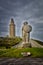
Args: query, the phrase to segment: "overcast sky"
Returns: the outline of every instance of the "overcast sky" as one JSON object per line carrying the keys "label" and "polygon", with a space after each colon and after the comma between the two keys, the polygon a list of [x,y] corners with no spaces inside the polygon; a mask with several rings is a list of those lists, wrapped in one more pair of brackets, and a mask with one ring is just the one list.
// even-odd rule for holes
{"label": "overcast sky", "polygon": [[16,35],[21,36],[21,30],[23,22],[27,21],[29,24],[30,25],[32,26],[31,38],[33,38],[38,39],[43,41],[43,0],[0,0],[0,36],[5,36],[9,34],[9,29],[8,31],[10,20],[12,17],[14,20],[15,25],[16,23]]}

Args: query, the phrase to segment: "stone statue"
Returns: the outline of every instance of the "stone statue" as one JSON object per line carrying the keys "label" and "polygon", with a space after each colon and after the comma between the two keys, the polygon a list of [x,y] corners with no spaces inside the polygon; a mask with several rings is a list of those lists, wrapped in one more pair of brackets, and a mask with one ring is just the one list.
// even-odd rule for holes
{"label": "stone statue", "polygon": [[30,37],[30,33],[32,29],[32,28],[29,24],[28,26],[28,22],[24,22],[24,24],[22,28],[22,37],[24,44],[30,43],[29,42]]}

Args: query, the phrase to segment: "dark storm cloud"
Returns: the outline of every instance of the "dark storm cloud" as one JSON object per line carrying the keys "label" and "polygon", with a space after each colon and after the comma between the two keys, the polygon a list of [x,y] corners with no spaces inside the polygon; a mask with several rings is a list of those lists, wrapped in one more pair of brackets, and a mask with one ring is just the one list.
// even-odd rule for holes
{"label": "dark storm cloud", "polygon": [[[8,33],[8,28],[9,22],[11,17],[13,17],[16,24],[18,30],[16,31],[20,30],[19,31],[19,33],[17,32],[18,36],[20,34],[21,28],[20,28],[23,23],[23,22],[27,20],[34,28],[34,30],[38,30],[42,30],[43,27],[43,0],[0,0],[0,27],[1,29],[0,30],[1,34],[0,32],[1,35],[5,35],[6,33],[7,31]],[[35,31],[34,33],[36,34]],[[18,27],[18,25],[19,25],[19,26]],[[40,28],[41,26],[41,29]],[[3,32],[4,32],[4,33],[3,34]],[[43,32],[43,31],[42,31],[42,32]]]}
{"label": "dark storm cloud", "polygon": [[[0,9],[1,14],[0,15],[4,16],[3,15],[6,17],[6,16],[10,16],[11,17],[12,16],[17,17],[15,16],[20,16],[22,20],[23,19],[27,19],[25,20],[29,19],[29,18],[34,20],[35,17],[36,21],[40,19],[39,18],[41,19],[41,16],[43,20],[43,12],[42,14],[43,10],[43,2],[42,4],[43,0],[39,1],[41,0],[0,0],[1,1],[0,3],[0,7],[1,11]],[[37,18],[37,19],[36,20],[36,18]]]}
{"label": "dark storm cloud", "polygon": [[[0,26],[2,28],[2,30],[7,28],[2,28],[2,27],[4,27],[4,25],[5,25],[5,27],[6,27],[7,24],[9,22],[10,17],[12,17],[12,16],[16,17],[17,16],[17,19],[20,14],[20,16],[23,16],[21,15],[22,14],[22,11],[25,5],[27,5],[29,3],[28,0],[25,1],[25,0],[0,0],[0,22],[2,22],[0,23]],[[19,15],[18,13],[20,13]],[[2,25],[1,23],[3,23]],[[29,0],[30,1],[30,0]],[[21,19],[21,18],[20,18]],[[4,23],[3,23],[4,22]],[[6,24],[5,24],[6,23]]]}

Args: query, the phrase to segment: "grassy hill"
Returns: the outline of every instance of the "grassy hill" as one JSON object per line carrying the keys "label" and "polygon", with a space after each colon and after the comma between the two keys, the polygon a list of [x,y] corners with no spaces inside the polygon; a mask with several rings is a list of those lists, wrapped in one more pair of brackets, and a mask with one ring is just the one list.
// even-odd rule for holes
{"label": "grassy hill", "polygon": [[[20,54],[23,52],[30,52],[32,55],[29,57],[43,57],[43,48],[34,47],[32,48],[18,48],[20,49],[16,48],[11,48],[7,49],[2,47],[2,50],[0,47],[0,57],[14,57],[18,58],[19,57],[24,57]],[[37,43],[43,45],[43,42],[37,40],[31,39],[34,40],[31,42],[34,42],[35,45]],[[16,39],[17,39],[17,38],[16,37]],[[36,43],[35,44],[35,42],[36,42]]]}
{"label": "grassy hill", "polygon": [[21,42],[22,39],[19,37],[10,38],[8,37],[0,37],[0,48],[9,48],[15,45],[16,45]]}
{"label": "grassy hill", "polygon": [[17,58],[24,57],[20,54],[23,52],[31,52],[31,56],[29,57],[43,57],[43,48],[24,48],[18,49],[12,48],[14,49],[0,49],[0,57],[11,57],[15,58],[13,57]]}
{"label": "grassy hill", "polygon": [[43,45],[43,42],[38,40],[32,39],[33,40],[37,42],[38,44]]}

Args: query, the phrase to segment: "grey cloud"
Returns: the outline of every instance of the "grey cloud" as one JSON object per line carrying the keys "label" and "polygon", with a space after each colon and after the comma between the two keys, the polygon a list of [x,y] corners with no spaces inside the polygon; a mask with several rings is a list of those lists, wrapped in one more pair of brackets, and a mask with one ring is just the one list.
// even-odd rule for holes
{"label": "grey cloud", "polygon": [[[43,29],[43,0],[0,0],[0,29],[1,27],[0,32],[2,32],[1,35],[4,35],[8,33],[8,27],[10,20],[11,17],[15,18],[14,19],[15,24],[16,23],[17,28],[17,32],[16,32],[18,35],[21,34],[21,27],[24,21],[26,20],[32,25],[34,29],[33,30],[35,29],[36,31],[43,30],[42,27]],[[36,34],[35,31],[34,30],[34,34]],[[33,36],[37,37],[35,35],[32,36],[35,37]],[[41,34],[40,32],[39,35]],[[19,25],[19,26],[18,27],[18,25]],[[4,32],[4,33],[3,34],[3,32]],[[38,35],[38,32],[37,34]]]}

